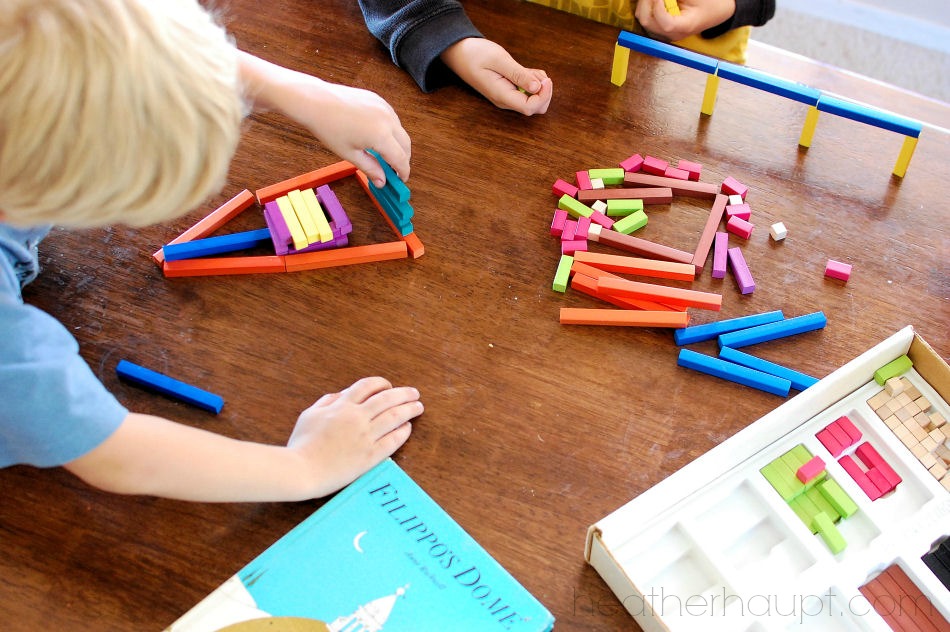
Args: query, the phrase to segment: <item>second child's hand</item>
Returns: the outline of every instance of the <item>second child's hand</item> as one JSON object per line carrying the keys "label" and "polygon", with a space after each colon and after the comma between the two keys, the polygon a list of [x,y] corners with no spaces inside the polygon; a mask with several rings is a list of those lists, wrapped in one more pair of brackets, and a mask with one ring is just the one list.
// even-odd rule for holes
{"label": "second child's hand", "polygon": [[525,115],[542,114],[547,111],[553,94],[553,82],[543,70],[526,68],[513,59],[507,51],[495,42],[482,38],[465,38],[445,50],[441,57],[444,63],[464,81],[499,108],[517,111]]}

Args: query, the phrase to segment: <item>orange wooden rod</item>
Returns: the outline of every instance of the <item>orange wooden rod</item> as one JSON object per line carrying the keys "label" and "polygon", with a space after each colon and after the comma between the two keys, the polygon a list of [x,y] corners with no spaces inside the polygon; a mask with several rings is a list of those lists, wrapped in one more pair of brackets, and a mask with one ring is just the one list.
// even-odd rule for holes
{"label": "orange wooden rod", "polygon": [[355,264],[376,262],[408,257],[407,243],[403,241],[397,241],[360,246],[355,246],[289,255],[285,256],[287,272],[299,271]]}
{"label": "orange wooden rod", "polygon": [[355,175],[371,202],[380,214],[392,231],[397,236],[406,243],[409,255],[414,259],[421,257],[425,252],[424,245],[419,238],[414,232],[402,235],[378,201],[375,195],[371,191],[367,177],[362,171],[356,170]]}
{"label": "orange wooden rod", "polygon": [[596,292],[595,296],[611,303],[610,299],[619,299],[629,303],[621,306],[627,309],[633,308],[642,309],[648,311],[685,311],[687,307],[669,305],[651,301],[637,299],[629,297],[618,297],[597,289],[596,284],[596,280],[602,277],[606,277],[623,278],[590,265],[584,263],[580,263],[575,260],[572,265],[572,273],[576,276],[586,277],[593,282],[592,289]]}
{"label": "orange wooden rod", "polygon": [[620,297],[597,291],[597,279],[580,273],[574,273],[571,279],[571,288],[621,308],[624,309],[632,309],[648,311],[684,311],[686,308],[676,309],[658,303],[631,298]]}
{"label": "orange wooden rod", "polygon": [[424,245],[414,231],[406,235],[402,236],[402,240],[406,242],[409,254],[414,259],[421,257],[425,252]]}
{"label": "orange wooden rod", "polygon": [[230,257],[201,258],[172,261],[164,261],[163,266],[163,272],[165,276],[170,278],[183,277],[268,273],[285,272],[285,256],[270,255],[270,256]]}
{"label": "orange wooden rod", "polygon": [[348,161],[341,161],[322,168],[257,190],[256,196],[260,204],[264,204],[277,198],[291,191],[317,187],[356,173],[357,167]]}
{"label": "orange wooden rod", "polygon": [[717,311],[721,310],[722,296],[718,294],[670,287],[611,277],[603,277],[598,279],[598,290],[617,295],[659,301],[672,305],[680,305]]}
{"label": "orange wooden rod", "polygon": [[[169,244],[182,243],[206,237],[225,224],[253,204],[255,200],[254,195],[245,189],[230,200],[206,216],[173,240]],[[160,267],[165,261],[163,250],[161,248],[152,254],[152,258]]]}
{"label": "orange wooden rod", "polygon": [[406,243],[409,255],[414,259],[421,257],[425,252],[424,245],[414,231],[403,236],[396,227],[389,216],[382,207],[376,197],[371,191],[367,176],[361,171],[357,171],[356,176],[362,187],[370,200],[392,231],[402,240]]}
{"label": "orange wooden rod", "polygon": [[398,237],[402,238],[401,234],[389,216],[382,207],[375,196],[371,191],[367,176],[361,171],[357,171],[355,175],[371,202],[380,214],[390,228]]}
{"label": "orange wooden rod", "polygon": [[696,267],[692,264],[662,261],[651,259],[606,254],[587,251],[577,251],[574,256],[576,262],[589,264],[606,271],[678,280],[691,281],[695,279]]}
{"label": "orange wooden rod", "polygon": [[626,326],[682,328],[686,327],[689,321],[689,314],[685,312],[629,310],[574,308],[560,308],[560,323],[574,325]]}

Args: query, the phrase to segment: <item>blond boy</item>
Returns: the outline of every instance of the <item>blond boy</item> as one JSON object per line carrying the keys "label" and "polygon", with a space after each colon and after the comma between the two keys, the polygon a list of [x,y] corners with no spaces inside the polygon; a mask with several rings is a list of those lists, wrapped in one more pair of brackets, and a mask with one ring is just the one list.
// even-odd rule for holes
{"label": "blond boy", "polygon": [[376,149],[404,180],[409,174],[410,142],[394,111],[376,94],[330,83],[274,65],[237,50],[211,16],[193,0],[6,0],[0,10],[0,248],[0,465],[63,466],[92,485],[117,493],[144,494],[199,501],[257,501],[298,500],[324,496],[347,484],[401,446],[410,434],[410,421],[424,410],[415,388],[393,386],[382,377],[365,378],[339,393],[324,395],[300,415],[286,446],[266,445],[229,438],[153,416],[129,412],[100,383],[78,353],[78,344],[60,322],[23,302],[21,288],[38,274],[37,246],[52,224],[86,228],[116,223],[136,226],[165,221],[194,208],[223,185],[247,107],[276,109],[306,127],[331,150],[360,167],[378,184],[384,181],[383,169],[364,149]]}

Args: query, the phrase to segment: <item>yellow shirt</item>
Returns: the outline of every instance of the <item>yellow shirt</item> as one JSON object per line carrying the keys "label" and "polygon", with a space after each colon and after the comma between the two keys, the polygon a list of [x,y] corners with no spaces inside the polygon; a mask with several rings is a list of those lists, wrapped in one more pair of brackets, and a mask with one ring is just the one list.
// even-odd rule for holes
{"label": "yellow shirt", "polygon": [[[643,30],[637,22],[634,15],[636,0],[528,0],[538,4],[565,11],[606,24],[612,25],[628,31],[644,34]],[[747,45],[752,27],[744,26],[731,30],[713,39],[706,39],[697,34],[673,43],[679,46],[704,54],[740,64],[745,64]],[[667,0],[668,9],[673,9]]]}

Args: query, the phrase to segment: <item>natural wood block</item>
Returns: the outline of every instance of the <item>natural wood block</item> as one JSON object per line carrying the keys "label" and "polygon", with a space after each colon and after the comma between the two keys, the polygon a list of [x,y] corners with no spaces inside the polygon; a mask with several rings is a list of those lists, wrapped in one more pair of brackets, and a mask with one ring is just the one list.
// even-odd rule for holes
{"label": "natural wood block", "polygon": [[884,406],[889,414],[894,414],[903,407],[897,399],[896,397],[892,397]]}
{"label": "natural wood block", "polygon": [[937,461],[937,457],[932,453],[928,451],[920,444],[916,444],[910,448],[912,453],[924,467],[928,469],[934,465]]}
{"label": "natural wood block", "polygon": [[893,429],[895,435],[906,447],[911,448],[919,444],[919,442],[905,425],[900,424]]}
{"label": "natural wood block", "polygon": [[939,444],[943,444],[947,439],[947,435],[941,428],[935,428],[930,431],[928,436],[932,439]]}
{"label": "natural wood block", "polygon": [[902,425],[911,433],[918,442],[922,442],[928,435],[927,431],[920,427],[920,425],[916,423],[916,421],[911,420],[905,421]]}
{"label": "natural wood block", "polygon": [[885,381],[884,387],[886,392],[890,395],[895,397],[903,391],[905,387],[903,382],[899,376],[897,377],[892,377]]}
{"label": "natural wood block", "polygon": [[904,383],[905,388],[904,391],[911,399],[915,399],[921,396],[921,393],[918,388],[911,383],[906,376],[902,376],[901,378]]}
{"label": "natural wood block", "polygon": [[895,415],[891,415],[882,421],[893,431],[896,428],[902,426],[902,423],[899,418]]}
{"label": "natural wood block", "polygon": [[869,407],[876,412],[890,400],[891,398],[890,394],[883,390],[867,400]]}
{"label": "natural wood block", "polygon": [[932,420],[930,416],[923,412],[921,412],[914,416],[914,420],[923,428],[929,432],[932,428],[936,427],[932,422]]}
{"label": "natural wood block", "polygon": [[915,413],[913,412],[905,406],[896,411],[895,414],[901,422],[905,422],[909,420],[913,419]]}

